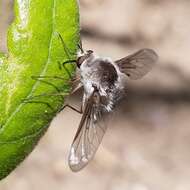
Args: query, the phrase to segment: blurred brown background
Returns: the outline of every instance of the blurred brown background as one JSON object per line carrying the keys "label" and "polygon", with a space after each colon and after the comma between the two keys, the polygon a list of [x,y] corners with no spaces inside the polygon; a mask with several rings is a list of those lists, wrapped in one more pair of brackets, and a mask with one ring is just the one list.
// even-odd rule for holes
{"label": "blurred brown background", "polygon": [[[120,58],[141,48],[146,47],[155,49],[160,56],[159,65],[142,80],[138,81],[128,81],[128,97],[119,108],[115,111],[114,118],[94,159],[88,167],[78,173],[72,173],[67,164],[68,152],[81,116],[69,110],[65,110],[54,119],[48,131],[34,151],[13,173],[0,183],[0,190],[38,190],[42,189],[49,190],[74,190],[78,189],[105,190],[190,190],[190,184],[190,80],[190,21],[189,0],[93,0],[80,0],[82,37],[85,49],[92,49],[101,55],[110,57],[114,59]],[[12,18],[12,0],[0,0],[0,51],[6,51],[6,29]],[[73,103],[80,104],[80,94],[72,98]]]}

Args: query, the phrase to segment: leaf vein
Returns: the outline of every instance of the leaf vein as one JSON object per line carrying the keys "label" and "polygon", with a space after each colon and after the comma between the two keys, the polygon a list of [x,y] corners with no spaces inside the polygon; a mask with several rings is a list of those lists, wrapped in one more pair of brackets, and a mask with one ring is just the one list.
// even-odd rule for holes
{"label": "leaf vein", "polygon": [[[44,76],[44,75],[46,72],[48,66],[50,62],[51,58],[50,58],[52,42],[54,32],[54,28],[55,12],[56,0],[53,1],[52,16],[52,31],[49,44],[48,53],[47,60],[43,70],[42,71],[40,75],[40,76]],[[21,103],[16,109],[10,116],[7,120],[5,124],[1,127],[0,132],[0,134],[4,131],[7,125],[18,111],[22,108],[23,104],[24,105],[26,104]],[[29,98],[35,90],[40,82],[41,81],[36,81],[33,86],[31,90],[27,96],[25,97],[28,98]]]}
{"label": "leaf vein", "polygon": [[15,140],[7,141],[0,141],[0,145],[13,144],[15,144],[21,141],[23,141],[34,138],[42,132],[44,132],[44,129],[48,127],[46,126],[45,126],[41,128],[34,133],[30,134]]}

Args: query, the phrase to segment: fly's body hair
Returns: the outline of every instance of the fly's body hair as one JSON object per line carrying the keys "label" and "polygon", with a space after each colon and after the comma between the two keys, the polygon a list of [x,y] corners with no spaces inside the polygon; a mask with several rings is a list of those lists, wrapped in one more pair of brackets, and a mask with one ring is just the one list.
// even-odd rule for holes
{"label": "fly's body hair", "polygon": [[103,58],[93,54],[87,58],[80,67],[81,81],[84,87],[84,91],[85,97],[83,101],[85,102],[90,96],[94,90],[94,86],[98,89],[101,97],[105,97],[103,102],[104,102],[103,106],[108,112],[112,111],[112,110],[114,106],[121,97],[119,98],[118,92],[120,92],[120,95],[124,94],[124,84],[122,78],[122,73],[120,73],[119,69],[115,63],[109,58]]}

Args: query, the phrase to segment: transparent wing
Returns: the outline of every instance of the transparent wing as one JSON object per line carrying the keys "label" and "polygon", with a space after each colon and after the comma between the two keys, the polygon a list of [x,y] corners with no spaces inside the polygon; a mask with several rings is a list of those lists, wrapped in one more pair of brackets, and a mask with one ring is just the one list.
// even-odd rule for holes
{"label": "transparent wing", "polygon": [[85,167],[94,156],[101,142],[107,127],[104,121],[104,116],[102,115],[106,112],[104,112],[99,101],[101,96],[97,93],[93,93],[91,97],[88,100],[85,107],[84,112],[75,137],[71,146],[69,157],[69,165],[71,169],[71,170],[76,172],[80,170]]}
{"label": "transparent wing", "polygon": [[150,49],[142,49],[133,54],[116,61],[114,62],[118,65],[121,72],[126,74],[129,78],[134,80],[142,78],[145,75],[150,71],[155,64],[158,59],[158,55],[156,54],[154,50]]}

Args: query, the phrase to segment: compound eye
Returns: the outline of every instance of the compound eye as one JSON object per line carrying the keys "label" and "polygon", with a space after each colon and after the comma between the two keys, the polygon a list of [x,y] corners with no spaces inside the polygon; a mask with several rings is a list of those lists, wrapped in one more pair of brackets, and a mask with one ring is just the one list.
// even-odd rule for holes
{"label": "compound eye", "polygon": [[87,54],[92,54],[94,52],[91,50],[87,50]]}
{"label": "compound eye", "polygon": [[83,56],[80,57],[79,56],[76,62],[78,67],[79,69],[81,65],[85,59],[85,57]]}

